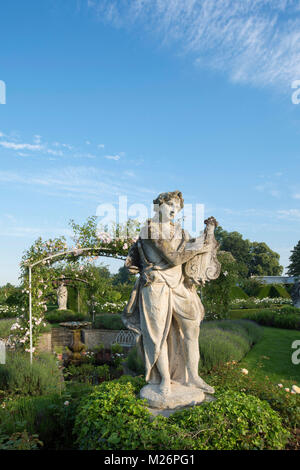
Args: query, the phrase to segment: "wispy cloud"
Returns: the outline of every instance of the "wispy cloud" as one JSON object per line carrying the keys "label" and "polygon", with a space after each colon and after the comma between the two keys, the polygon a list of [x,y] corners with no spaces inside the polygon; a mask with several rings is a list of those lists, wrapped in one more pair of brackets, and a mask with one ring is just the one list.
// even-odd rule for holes
{"label": "wispy cloud", "polygon": [[6,141],[0,141],[0,146],[6,148],[6,149],[19,150],[29,150],[34,151],[41,150],[44,148],[39,144],[19,143],[12,142]]}
{"label": "wispy cloud", "polygon": [[286,210],[279,210],[277,211],[278,217],[284,219],[288,219],[296,221],[300,221],[300,209],[288,209]]}
{"label": "wispy cloud", "polygon": [[104,158],[109,160],[113,160],[117,161],[120,160],[121,156],[122,155],[117,154],[115,155],[105,155]]}
{"label": "wispy cloud", "polygon": [[14,226],[8,227],[7,225],[2,228],[0,224],[0,237],[16,237],[20,238],[45,236],[45,237],[62,235],[67,236],[72,236],[72,231],[68,229],[64,228],[53,228],[49,229],[49,228],[38,227],[18,226]]}
{"label": "wispy cloud", "polygon": [[[87,159],[104,158],[96,154],[88,152],[69,144],[56,141],[50,144],[47,142],[43,141],[42,136],[38,135],[34,135],[31,142],[25,142],[18,136],[10,135],[9,137],[0,131],[0,148],[12,151],[16,151],[18,156],[25,157],[35,156],[36,157],[40,155],[44,156],[57,157],[76,158]],[[122,155],[120,152],[120,156],[117,155],[110,158],[117,159]],[[100,145],[96,147],[96,153],[98,152],[97,148],[103,148],[105,147]],[[86,145],[91,145],[91,142],[85,141]]]}
{"label": "wispy cloud", "polygon": [[192,54],[195,63],[201,67],[207,67],[227,73],[232,81],[261,86],[273,85],[282,86],[285,91],[290,91],[291,82],[300,78],[300,8],[299,0],[144,0],[88,0],[87,4],[100,18],[112,23],[115,27],[132,26],[137,23],[143,26],[146,31],[156,34],[164,44],[175,44],[179,52]]}
{"label": "wispy cloud", "polygon": [[67,166],[69,167],[60,168],[59,172],[55,170],[41,173],[35,172],[35,174],[29,173],[19,173],[11,171],[0,171],[0,182],[23,187],[28,185],[32,191],[39,191],[56,196],[62,197],[62,195],[75,198],[92,200],[98,203],[103,199],[125,194],[139,202],[147,193],[149,199],[149,194],[156,194],[157,190],[140,186],[133,186],[131,182],[131,176],[128,175],[128,183],[125,177],[121,178],[115,173],[102,170],[92,166]]}

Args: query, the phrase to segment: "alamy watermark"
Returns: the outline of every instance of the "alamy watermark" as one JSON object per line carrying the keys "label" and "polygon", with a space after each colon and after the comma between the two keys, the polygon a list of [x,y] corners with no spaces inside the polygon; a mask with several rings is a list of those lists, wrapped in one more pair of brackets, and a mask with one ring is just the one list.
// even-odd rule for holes
{"label": "alamy watermark", "polygon": [[291,360],[294,365],[299,365],[300,363],[300,340],[296,340],[294,341],[293,342],[291,346],[293,350],[294,349],[296,350],[293,352]]}
{"label": "alamy watermark", "polygon": [[128,199],[126,195],[119,196],[118,204],[107,203],[98,205],[95,216],[100,217],[98,224],[99,231],[104,227],[108,227],[125,224],[130,220],[138,222],[143,226],[147,219],[156,217],[158,221],[162,223],[167,222],[173,217],[173,211],[175,216],[175,221],[180,222],[182,228],[188,232],[191,237],[197,237],[204,227],[204,204],[200,203],[185,203],[183,208],[176,207],[176,205],[172,206],[172,201],[166,204],[168,207],[164,210],[157,204],[152,204],[151,207],[141,203],[128,204]]}
{"label": "alamy watermark", "polygon": [[292,93],[292,94],[291,101],[292,99],[292,103],[297,105],[300,104],[300,80],[294,80],[291,85],[291,88],[296,90]]}
{"label": "alamy watermark", "polygon": [[6,104],[6,85],[4,81],[0,80],[0,104]]}

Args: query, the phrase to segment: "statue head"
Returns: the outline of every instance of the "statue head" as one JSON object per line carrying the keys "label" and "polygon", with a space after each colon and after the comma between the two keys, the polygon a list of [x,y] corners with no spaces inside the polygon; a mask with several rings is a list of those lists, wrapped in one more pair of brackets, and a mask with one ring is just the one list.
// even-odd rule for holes
{"label": "statue head", "polygon": [[176,190],[172,192],[161,193],[153,202],[154,206],[154,211],[159,214],[161,219],[166,222],[172,220],[179,211],[184,207],[184,202],[181,191]]}

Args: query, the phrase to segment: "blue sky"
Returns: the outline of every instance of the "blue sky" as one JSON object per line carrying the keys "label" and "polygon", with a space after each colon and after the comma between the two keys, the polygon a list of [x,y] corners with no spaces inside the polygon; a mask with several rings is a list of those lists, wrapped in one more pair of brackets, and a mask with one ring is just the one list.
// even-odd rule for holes
{"label": "blue sky", "polygon": [[[96,213],[98,203],[117,203],[118,195],[127,195],[130,203],[150,203],[159,192],[181,189],[187,202],[205,204],[207,216],[214,215],[226,230],[236,230],[251,240],[264,241],[281,255],[281,264],[287,266],[290,251],[299,240],[300,216],[300,106],[292,103],[292,82],[300,79],[300,3],[287,0],[215,0],[170,0],[112,1],[13,0],[1,3],[0,54],[0,79],[6,82],[7,102],[0,106],[0,283],[17,282],[19,262],[23,252],[40,235],[45,238],[68,233],[68,221],[72,218],[79,222]],[[116,270],[119,265],[115,262],[111,269]]]}

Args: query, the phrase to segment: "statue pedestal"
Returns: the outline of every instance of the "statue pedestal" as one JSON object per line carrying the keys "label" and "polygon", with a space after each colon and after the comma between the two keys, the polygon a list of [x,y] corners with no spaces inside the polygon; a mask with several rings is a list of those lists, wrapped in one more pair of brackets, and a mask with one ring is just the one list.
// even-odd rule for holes
{"label": "statue pedestal", "polygon": [[150,408],[163,409],[173,409],[180,408],[188,406],[193,406],[201,403],[206,400],[204,391],[198,388],[188,387],[184,385],[180,384],[171,384],[171,388],[170,392],[167,396],[163,396],[159,391],[159,385],[150,384],[145,386],[144,386],[140,392],[140,398],[146,399]]}

